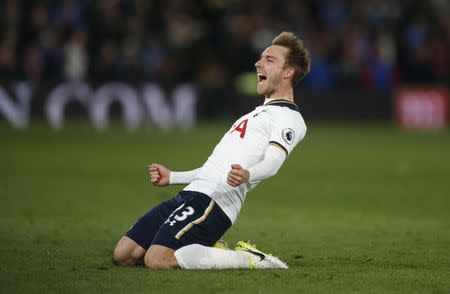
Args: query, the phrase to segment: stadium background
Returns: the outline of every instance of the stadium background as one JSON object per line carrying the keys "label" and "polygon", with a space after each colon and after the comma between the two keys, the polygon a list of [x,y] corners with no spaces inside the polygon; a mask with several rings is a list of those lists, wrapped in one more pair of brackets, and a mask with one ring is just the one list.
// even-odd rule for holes
{"label": "stadium background", "polygon": [[[450,140],[447,128],[448,120],[437,129],[406,132],[397,127],[396,91],[405,86],[421,89],[436,89],[448,97],[450,47],[449,2],[444,0],[360,1],[220,1],[130,1],[30,1],[6,0],[0,2],[0,198],[3,210],[0,217],[0,292],[60,292],[137,291],[176,292],[182,287],[187,293],[202,290],[209,292],[372,292],[443,293],[449,290],[450,246],[449,210]],[[269,180],[252,193],[237,224],[225,237],[231,243],[241,239],[251,239],[260,246],[287,260],[291,271],[250,272],[246,271],[149,273],[141,269],[124,269],[112,266],[110,259],[112,249],[122,232],[149,207],[173,195],[179,187],[157,189],[146,183],[145,168],[147,163],[158,161],[176,169],[194,168],[203,161],[223,133],[239,115],[262,103],[256,95],[254,62],[276,34],[284,30],[295,31],[312,53],[312,71],[296,90],[296,100],[309,126],[308,136],[274,179]],[[133,89],[144,115],[131,133],[122,127],[123,105],[116,99],[107,111],[113,122],[104,133],[96,132],[88,109],[95,92],[109,84],[113,95],[117,84]],[[64,128],[58,132],[53,131],[46,106],[53,92],[65,85],[72,89],[66,97],[73,98],[63,109]],[[157,86],[168,105],[145,106],[142,96],[147,85]],[[174,89],[193,90],[194,96],[181,96],[177,101],[195,113],[183,115],[183,107],[176,109]],[[81,85],[87,86],[93,92],[79,99]],[[173,124],[173,118],[182,129],[165,130],[164,124]],[[439,110],[448,113],[448,102]],[[283,202],[274,204],[274,195]]]}
{"label": "stadium background", "polygon": [[[0,79],[8,91],[13,81],[25,80],[31,83],[33,95],[32,114],[42,118],[42,101],[52,89],[64,82],[84,81],[95,87],[113,81],[120,81],[138,87],[145,83],[155,82],[168,92],[182,83],[195,83],[198,91],[197,113],[200,118],[219,118],[235,116],[252,106],[258,100],[242,99],[243,95],[254,97],[254,63],[262,51],[276,34],[283,30],[292,30],[300,36],[311,51],[313,60],[311,73],[298,89],[297,98],[301,98],[306,118],[341,119],[391,119],[393,112],[392,102],[395,88],[404,84],[449,84],[449,39],[448,2],[442,1],[265,1],[4,1],[1,5]],[[83,111],[74,106],[67,109],[68,114],[82,115]]]}

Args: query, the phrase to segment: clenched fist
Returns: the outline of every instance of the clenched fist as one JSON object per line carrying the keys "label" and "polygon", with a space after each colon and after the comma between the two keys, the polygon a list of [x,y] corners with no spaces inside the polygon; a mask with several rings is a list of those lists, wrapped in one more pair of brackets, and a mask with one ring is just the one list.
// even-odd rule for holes
{"label": "clenched fist", "polygon": [[250,174],[248,170],[244,169],[241,165],[237,164],[232,164],[229,173],[228,172],[227,183],[231,186],[236,187],[243,183],[245,183],[249,181]]}
{"label": "clenched fist", "polygon": [[151,183],[156,186],[165,186],[169,185],[170,181],[170,170],[168,169],[164,166],[159,164],[154,163],[150,165],[148,165],[148,171],[150,178]]}

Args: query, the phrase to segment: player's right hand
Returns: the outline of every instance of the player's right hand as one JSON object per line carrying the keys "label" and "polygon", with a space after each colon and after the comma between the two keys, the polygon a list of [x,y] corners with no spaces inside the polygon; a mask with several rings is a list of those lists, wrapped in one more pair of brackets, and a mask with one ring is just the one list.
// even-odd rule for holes
{"label": "player's right hand", "polygon": [[156,186],[165,186],[169,185],[170,181],[170,170],[168,169],[164,166],[159,164],[154,163],[149,165],[148,164],[148,168],[149,178],[152,184]]}

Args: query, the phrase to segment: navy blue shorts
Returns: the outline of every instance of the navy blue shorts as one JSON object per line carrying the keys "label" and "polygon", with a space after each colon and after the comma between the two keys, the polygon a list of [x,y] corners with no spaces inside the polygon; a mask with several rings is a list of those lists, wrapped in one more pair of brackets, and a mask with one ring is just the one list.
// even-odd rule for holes
{"label": "navy blue shorts", "polygon": [[213,199],[203,193],[191,191],[181,191],[177,196],[156,206],[139,219],[130,229],[125,235],[130,238],[146,250],[153,244],[165,246],[176,250],[184,246],[192,244],[200,244],[206,246],[211,246],[220,239],[229,227],[231,227],[231,221]]}

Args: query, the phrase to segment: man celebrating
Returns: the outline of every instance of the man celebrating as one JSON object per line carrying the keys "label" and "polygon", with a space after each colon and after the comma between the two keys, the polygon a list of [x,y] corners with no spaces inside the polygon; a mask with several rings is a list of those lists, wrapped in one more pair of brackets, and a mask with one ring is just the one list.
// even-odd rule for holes
{"label": "man celebrating", "polygon": [[173,184],[188,184],[176,197],[155,207],[139,219],[136,223],[119,241],[114,252],[115,264],[124,265],[142,264],[151,269],[181,268],[186,269],[263,268],[287,268],[287,265],[276,257],[263,253],[250,244],[242,241],[238,242],[234,250],[212,247],[236,220],[248,192],[263,180],[275,175],[287,157],[306,134],[306,125],[293,99],[293,87],[309,72],[310,66],[309,52],[303,47],[303,42],[290,32],[283,32],[272,41],[272,45],[265,50],[255,65],[258,79],[257,88],[258,94],[265,96],[264,104],[237,120],[217,145],[207,161],[199,168],[190,171],[180,172],[171,171],[159,164],[151,164],[148,168],[151,182],[158,187]]}

